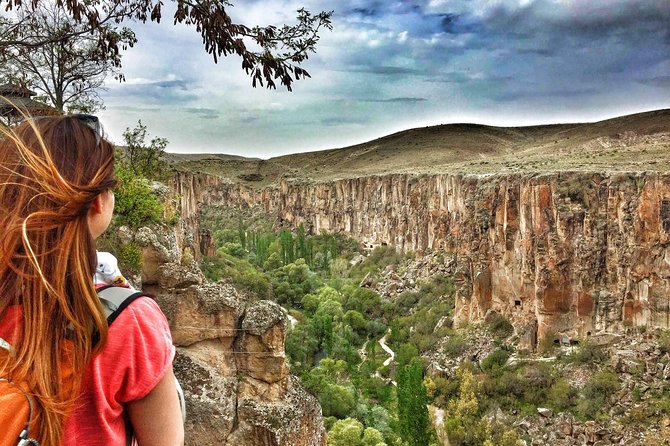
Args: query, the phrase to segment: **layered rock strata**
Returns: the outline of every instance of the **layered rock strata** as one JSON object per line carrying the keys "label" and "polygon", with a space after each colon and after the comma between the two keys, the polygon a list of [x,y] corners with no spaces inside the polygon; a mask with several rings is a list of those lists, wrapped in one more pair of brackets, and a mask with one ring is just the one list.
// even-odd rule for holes
{"label": "layered rock strata", "polygon": [[303,222],[309,232],[344,232],[369,246],[392,245],[400,250],[420,253],[440,249],[449,252],[457,285],[456,314],[459,321],[479,321],[490,311],[497,311],[508,317],[529,347],[557,333],[584,338],[597,332],[620,331],[627,325],[670,327],[670,175],[655,173],[609,173],[561,172],[541,175],[426,175],[394,174],[306,184],[281,181],[277,187],[257,190],[210,175],[177,174],[174,187],[181,196],[182,215],[197,229],[197,215],[202,206],[217,205],[239,208],[257,208],[276,217],[277,226],[294,227]]}
{"label": "layered rock strata", "polygon": [[190,250],[184,244],[187,239],[180,230],[160,232],[145,227],[132,237],[142,247],[144,262],[142,274],[143,290],[153,294],[168,319],[177,351],[174,370],[184,390],[187,406],[186,445],[285,446],[324,446],[326,437],[318,401],[306,392],[295,377],[290,375],[284,352],[284,336],[287,329],[287,318],[280,306],[270,301],[256,301],[238,293],[234,287],[223,282],[206,283],[192,256],[182,254]]}

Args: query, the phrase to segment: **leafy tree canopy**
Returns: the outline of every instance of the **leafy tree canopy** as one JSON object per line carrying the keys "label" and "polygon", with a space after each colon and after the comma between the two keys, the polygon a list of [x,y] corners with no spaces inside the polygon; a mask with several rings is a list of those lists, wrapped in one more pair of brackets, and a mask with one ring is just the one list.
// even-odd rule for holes
{"label": "leafy tree canopy", "polygon": [[[41,98],[59,111],[73,110],[91,113],[102,107],[98,92],[109,74],[122,81],[120,48],[127,48],[136,42],[135,34],[128,28],[105,23],[92,30],[89,25],[76,20],[52,2],[43,1],[36,4],[34,8],[19,8],[14,19],[0,18],[0,74],[6,81],[27,85],[41,94]],[[100,36],[104,36],[114,43],[113,47],[100,45]],[[23,45],[9,44],[7,37],[24,43]]]}
{"label": "leafy tree canopy", "polygon": [[[171,0],[177,5],[172,21],[190,26],[200,33],[205,51],[212,55],[215,64],[220,57],[235,54],[241,57],[243,70],[252,77],[252,86],[260,85],[275,89],[277,80],[290,91],[293,81],[310,75],[299,65],[307,59],[310,52],[314,52],[321,28],[332,29],[331,20],[332,11],[313,14],[304,9],[297,10],[297,23],[293,25],[273,26],[249,26],[234,22],[227,10],[234,5],[228,0]],[[97,35],[97,48],[104,53],[119,54],[123,43],[119,39],[119,24],[130,21],[144,22],[149,21],[160,22],[163,17],[163,1],[156,0],[55,0],[56,6],[66,13],[76,26],[66,29],[62,33],[29,39],[22,32],[26,21],[19,16],[22,11],[29,11],[28,15],[52,0],[0,0],[0,7],[4,6],[5,11],[14,10],[19,13],[15,19],[5,19],[0,32],[0,52],[5,53],[21,48],[33,50],[54,42],[61,42],[74,36]]]}
{"label": "leafy tree canopy", "polygon": [[147,135],[147,128],[140,120],[134,129],[126,128],[123,134],[125,144],[125,148],[120,153],[118,159],[120,164],[137,176],[144,177],[150,179],[160,179],[166,172],[168,165],[164,158],[165,152],[168,142],[167,138],[155,137],[148,143],[145,142]]}

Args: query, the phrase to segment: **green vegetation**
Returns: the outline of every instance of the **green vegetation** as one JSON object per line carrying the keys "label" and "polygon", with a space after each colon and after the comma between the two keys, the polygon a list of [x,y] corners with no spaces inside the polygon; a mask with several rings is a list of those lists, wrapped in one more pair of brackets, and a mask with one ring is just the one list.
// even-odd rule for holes
{"label": "green vegetation", "polygon": [[431,430],[429,426],[427,405],[428,401],[426,388],[423,382],[423,366],[417,358],[413,358],[409,364],[400,364],[396,375],[397,383],[399,430],[401,436],[405,443],[411,446],[428,446],[430,439],[430,434]]}
{"label": "green vegetation", "polygon": [[115,196],[115,214],[114,227],[124,226],[124,225],[134,229],[151,224],[160,222],[163,216],[163,212],[164,208],[153,190],[148,179],[136,175],[131,171],[121,165],[116,168],[116,177],[119,182],[118,187],[114,190]]}
{"label": "green vegetation", "polygon": [[[306,389],[319,399],[329,434],[328,445],[381,446],[427,446],[436,442],[436,433],[429,420],[427,406],[432,405],[445,410],[444,430],[453,446],[517,446],[521,442],[514,428],[489,416],[499,410],[519,416],[534,416],[539,406],[570,413],[579,421],[604,420],[620,385],[617,375],[609,370],[610,359],[606,349],[587,342],[572,348],[569,355],[553,344],[554,336],[549,334],[546,348],[554,350],[558,360],[546,362],[513,353],[514,327],[504,315],[491,311],[482,325],[457,330],[453,327],[454,285],[451,277],[436,274],[413,291],[406,291],[390,299],[361,284],[372,287],[390,267],[402,271],[411,256],[401,255],[387,247],[378,247],[360,262],[357,243],[340,236],[327,234],[311,235],[301,225],[295,233],[284,230],[273,232],[258,224],[253,227],[242,219],[214,218],[209,221],[228,221],[231,226],[212,228],[217,247],[216,255],[203,261],[203,270],[211,280],[225,279],[256,295],[273,299],[283,305],[298,322],[286,335],[285,349],[293,373],[299,376]],[[631,411],[622,422],[631,424],[648,423],[658,419],[670,406],[666,392],[648,390],[644,397],[650,403],[643,409]],[[461,361],[455,377],[425,376],[421,357],[435,352],[438,345],[440,353]],[[476,333],[492,337],[494,348],[478,359]],[[382,365],[389,356],[378,343],[382,338],[395,353],[395,359],[388,365]],[[575,368],[587,375],[581,386],[572,381]],[[661,341],[661,349],[670,349],[670,334]],[[644,398],[639,390],[631,392],[633,400]],[[633,374],[645,372],[631,368]]]}
{"label": "green vegetation", "polygon": [[129,242],[121,247],[118,256],[119,265],[121,270],[125,271],[129,271],[135,274],[140,272],[142,265],[142,254],[140,246],[133,242]]}
{"label": "green vegetation", "polygon": [[117,256],[121,270],[139,274],[142,264],[141,248],[133,241],[119,240],[118,230],[122,225],[134,230],[146,226],[166,222],[173,225],[177,218],[173,206],[170,207],[166,196],[161,196],[160,187],[152,184],[152,180],[160,178],[166,173],[163,150],[168,141],[157,137],[148,146],[144,145],[144,137],[146,133],[146,127],[140,124],[132,133],[128,128],[124,134],[127,144],[132,148],[132,152],[117,150],[115,162],[115,174],[118,184],[114,190],[115,206],[112,222],[106,233],[97,240],[98,250],[111,252]]}
{"label": "green vegetation", "polygon": [[[451,332],[449,318],[453,309],[453,283],[442,275],[424,284],[419,291],[396,302],[382,296],[372,289],[359,286],[362,278],[369,274],[373,281],[388,267],[408,258],[389,247],[378,247],[362,261],[352,266],[351,260],[360,255],[358,243],[339,235],[326,234],[310,235],[301,224],[294,233],[287,230],[269,231],[262,218],[247,222],[251,214],[236,218],[212,212],[203,217],[204,221],[222,226],[210,226],[217,247],[215,256],[203,259],[202,268],[209,280],[229,280],[239,288],[265,298],[271,298],[285,307],[300,322],[286,334],[285,349],[293,372],[299,376],[307,389],[319,399],[330,434],[329,445],[402,445],[427,446],[431,435],[426,406],[428,398],[423,381],[423,365],[418,361],[419,346],[424,349],[435,341],[427,341],[439,322],[445,326],[437,332]],[[419,303],[426,306],[400,324],[404,338],[398,352],[402,366],[382,366],[388,355],[378,344],[397,319],[397,305],[408,313],[410,308]],[[409,334],[410,324],[417,324],[416,335]],[[391,384],[391,380],[398,380],[398,388]]]}
{"label": "green vegetation", "polygon": [[140,177],[154,180],[161,179],[165,179],[165,175],[169,172],[164,153],[168,143],[166,138],[155,137],[148,143],[144,142],[147,136],[147,128],[140,120],[134,129],[126,128],[123,134],[125,147],[117,153],[117,167],[130,172],[136,177]]}
{"label": "green vegetation", "polygon": [[151,181],[163,178],[167,171],[167,164],[164,159],[164,150],[168,143],[167,139],[155,137],[147,146],[145,140],[148,128],[140,122],[134,130],[127,128],[123,135],[126,145],[125,149],[117,150],[115,163],[118,185],[115,190],[115,227],[124,225],[134,229],[162,221],[164,213],[164,207],[152,186]]}

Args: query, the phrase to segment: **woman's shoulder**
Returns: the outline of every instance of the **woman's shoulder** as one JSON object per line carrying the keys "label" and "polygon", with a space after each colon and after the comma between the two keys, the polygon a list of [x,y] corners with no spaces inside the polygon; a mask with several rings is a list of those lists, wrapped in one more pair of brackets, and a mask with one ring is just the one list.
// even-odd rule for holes
{"label": "woman's shoulder", "polygon": [[168,342],[172,346],[169,324],[166,317],[154,299],[146,295],[142,295],[134,300],[121,311],[109,328],[108,335],[108,341],[121,332],[122,338],[128,339],[131,335],[140,339],[144,339],[148,342],[154,341]]}
{"label": "woman's shoulder", "polygon": [[107,341],[100,354],[95,358],[93,367],[99,370],[116,370],[112,373],[118,377],[122,377],[123,382],[130,385],[122,386],[124,391],[121,397],[125,401],[139,399],[151,390],[164,374],[174,358],[175,352],[167,319],[155,301],[149,297],[143,296],[136,299],[126,307],[109,327]]}

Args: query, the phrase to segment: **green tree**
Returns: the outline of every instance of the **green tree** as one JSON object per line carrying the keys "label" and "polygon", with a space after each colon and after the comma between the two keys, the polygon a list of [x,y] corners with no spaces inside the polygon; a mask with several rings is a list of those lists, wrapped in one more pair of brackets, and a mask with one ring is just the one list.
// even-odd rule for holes
{"label": "green tree", "polygon": [[328,446],[361,446],[362,439],[361,438],[364,431],[363,426],[357,419],[348,418],[343,420],[339,420],[334,424],[332,428],[328,433],[328,438],[327,442]]}
{"label": "green tree", "polygon": [[476,388],[472,373],[466,369],[459,369],[459,379],[460,383],[459,392],[459,397],[450,401],[447,410],[448,416],[445,422],[445,427],[451,445],[456,446],[481,446],[486,440],[490,439],[490,427],[487,421],[480,414],[479,402],[476,396]]}
{"label": "green tree", "polygon": [[376,429],[371,427],[367,427],[364,432],[361,444],[363,446],[386,446],[383,435]]}
{"label": "green tree", "polygon": [[296,244],[296,258],[302,258],[306,260],[306,262],[309,260],[307,250],[307,243],[305,233],[304,225],[301,221],[297,229]]}
{"label": "green tree", "polygon": [[353,390],[351,388],[336,384],[328,384],[318,396],[319,401],[321,405],[324,416],[334,416],[341,419],[350,415],[355,408],[355,398]]}
{"label": "green tree", "polygon": [[285,350],[292,366],[299,370],[302,368],[309,370],[312,366],[313,362],[313,356],[318,348],[318,342],[314,327],[310,324],[301,323],[287,332],[285,343]]}
{"label": "green tree", "polygon": [[123,134],[125,147],[121,152],[119,159],[120,163],[127,169],[131,171],[136,175],[151,179],[160,179],[165,175],[168,165],[164,158],[165,152],[168,142],[167,138],[154,137],[147,146],[145,140],[147,136],[147,128],[140,120],[134,129],[126,128]]}
{"label": "green tree", "polygon": [[294,261],[295,257],[294,248],[294,241],[293,236],[291,232],[285,229],[282,229],[279,234],[280,246],[281,250],[280,253],[283,265],[286,265]]}
{"label": "green tree", "polygon": [[352,418],[336,421],[331,429],[328,433],[328,446],[386,446],[383,435],[377,430],[371,427],[365,428],[361,422]]}
{"label": "green tree", "polygon": [[399,434],[407,444],[411,446],[428,446],[430,438],[428,413],[427,406],[428,401],[427,392],[423,380],[423,366],[419,360],[415,358],[407,365],[399,367],[396,378],[397,383]]}
{"label": "green tree", "polygon": [[[54,2],[41,1],[36,3],[34,8],[19,8],[14,21],[7,18],[0,20],[0,76],[10,81],[25,83],[41,95],[42,99],[59,111],[80,111],[91,113],[101,108],[102,101],[98,93],[108,75],[112,75],[118,80],[124,80],[120,72],[121,60],[119,49],[131,46],[136,42],[135,34],[128,27],[119,28],[109,21],[92,30],[87,24],[76,20]],[[8,45],[3,48],[3,32],[11,31],[14,39],[22,41],[25,45]],[[103,35],[115,41],[116,49],[99,45],[99,40]]]}

